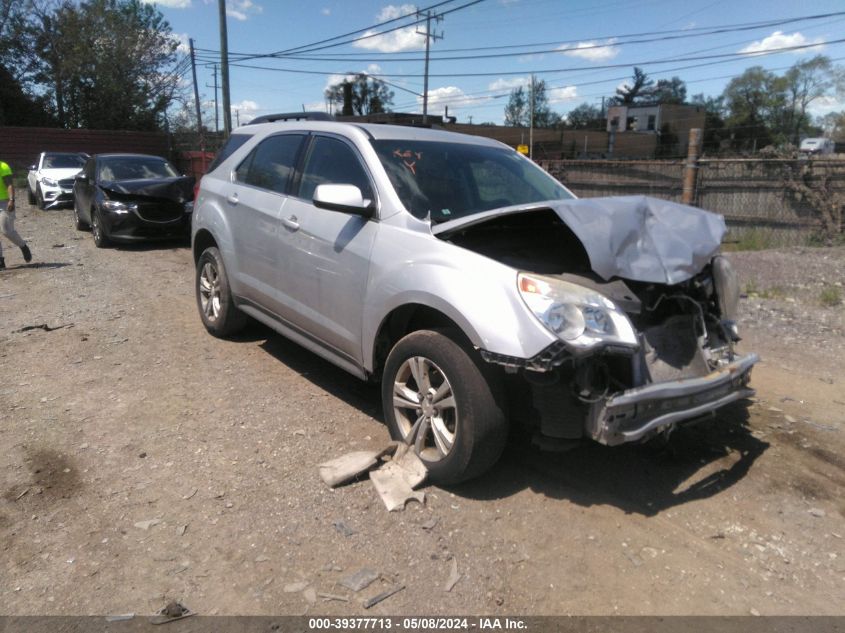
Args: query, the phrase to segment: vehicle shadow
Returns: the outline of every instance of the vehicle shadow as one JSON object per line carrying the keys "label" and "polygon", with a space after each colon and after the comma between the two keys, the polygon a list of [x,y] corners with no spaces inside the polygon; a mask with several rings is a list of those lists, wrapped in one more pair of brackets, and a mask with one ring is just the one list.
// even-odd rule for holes
{"label": "vehicle shadow", "polygon": [[72,265],[66,262],[33,262],[12,266],[8,266],[5,271],[10,271],[28,269],[56,269],[66,267]]}
{"label": "vehicle shadow", "polygon": [[181,238],[166,239],[124,243],[116,242],[111,244],[110,248],[121,251],[136,252],[142,252],[166,250],[190,250],[190,240]]}
{"label": "vehicle shadow", "polygon": [[665,446],[633,445],[610,447],[588,442],[568,452],[556,454],[540,452],[523,442],[511,441],[498,465],[486,476],[451,489],[455,494],[469,498],[492,500],[510,496],[522,490],[529,489],[554,499],[566,499],[581,506],[610,505],[629,513],[652,516],[676,506],[718,495],[744,478],[755,462],[768,448],[770,444],[753,436],[747,424],[749,403],[738,402],[725,408],[714,418],[693,426],[678,429]]}
{"label": "vehicle shadow", "polygon": [[[510,497],[528,488],[553,499],[565,499],[582,506],[610,505],[629,513],[652,516],[675,506],[717,495],[743,479],[756,461],[768,448],[769,444],[751,435],[748,425],[750,403],[740,402],[724,408],[715,419],[678,429],[664,448],[651,445],[632,445],[609,447],[586,441],[576,448],[564,453],[546,453],[533,447],[515,430],[499,462],[488,472],[477,479],[448,489],[458,496],[478,500],[495,500]],[[383,422],[379,387],[359,380],[257,322],[246,329],[242,340],[263,340],[261,348],[315,385],[379,421]]]}

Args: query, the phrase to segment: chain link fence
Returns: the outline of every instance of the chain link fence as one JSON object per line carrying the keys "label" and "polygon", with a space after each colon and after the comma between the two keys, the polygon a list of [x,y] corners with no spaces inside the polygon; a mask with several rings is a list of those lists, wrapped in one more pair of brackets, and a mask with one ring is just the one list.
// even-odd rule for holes
{"label": "chain link fence", "polygon": [[[804,158],[800,159],[702,159],[697,161],[693,205],[725,216],[729,231],[725,241],[743,248],[759,248],[831,242],[843,236],[843,209],[845,205],[845,160]],[[539,164],[581,197],[643,195],[681,202],[685,161],[546,160]]]}

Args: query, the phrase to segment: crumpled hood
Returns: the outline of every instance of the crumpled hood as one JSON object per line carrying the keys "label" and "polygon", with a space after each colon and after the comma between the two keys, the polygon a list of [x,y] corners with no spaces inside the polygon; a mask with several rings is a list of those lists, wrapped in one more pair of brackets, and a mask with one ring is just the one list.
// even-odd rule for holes
{"label": "crumpled hood", "polygon": [[432,227],[433,234],[443,237],[458,230],[509,214],[525,212],[542,208],[551,208],[581,241],[587,253],[593,271],[605,280],[615,277],[645,282],[676,284],[691,278],[707,265],[719,248],[727,227],[722,216],[693,207],[646,196],[625,196],[552,201],[536,205],[498,209],[446,222]]}
{"label": "crumpled hood", "polygon": [[169,178],[114,181],[106,181],[101,183],[101,188],[107,191],[125,195],[139,196],[166,199],[178,202],[186,202],[193,199],[193,186],[196,180],[191,176]]}

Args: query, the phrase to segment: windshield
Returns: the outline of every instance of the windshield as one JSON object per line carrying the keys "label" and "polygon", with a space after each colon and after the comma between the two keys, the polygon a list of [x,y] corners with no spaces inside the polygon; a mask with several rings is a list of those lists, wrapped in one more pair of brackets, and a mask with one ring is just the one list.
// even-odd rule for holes
{"label": "windshield", "polygon": [[102,160],[99,170],[99,181],[108,181],[133,180],[178,177],[178,172],[165,160],[152,157],[117,157]]}
{"label": "windshield", "polygon": [[42,168],[49,169],[74,168],[81,168],[84,164],[85,160],[82,156],[75,154],[48,154],[44,156]]}
{"label": "windshield", "polygon": [[573,195],[558,182],[532,162],[510,149],[469,144],[406,140],[372,140],[373,145],[398,195],[407,209],[415,216],[422,219],[430,215],[431,221],[437,223],[501,207],[527,204],[549,200],[572,199]]}

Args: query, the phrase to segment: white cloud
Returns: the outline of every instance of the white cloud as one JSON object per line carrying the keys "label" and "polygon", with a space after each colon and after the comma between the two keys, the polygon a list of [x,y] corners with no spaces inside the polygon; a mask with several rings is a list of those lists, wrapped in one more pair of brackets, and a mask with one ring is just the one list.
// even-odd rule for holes
{"label": "white cloud", "polygon": [[[380,32],[372,29],[364,33],[365,39],[360,39],[352,44],[355,47],[383,52],[395,52],[424,49],[425,45],[425,37],[417,33],[418,26],[414,25],[379,35],[375,35]],[[417,11],[416,6],[409,4],[397,5],[389,5],[383,8],[376,18],[378,22],[382,22],[404,16],[412,15]],[[388,27],[396,26],[392,23]]]}
{"label": "white cloud", "polygon": [[235,19],[241,21],[245,21],[252,15],[261,14],[263,11],[263,6],[256,4],[251,0],[227,0],[226,5],[226,14]]}
{"label": "white cloud", "polygon": [[811,102],[808,107],[808,111],[815,116],[823,116],[831,112],[845,111],[845,99],[840,99],[835,96],[829,95],[818,98]]}
{"label": "white cloud", "polygon": [[[475,105],[489,101],[490,97],[472,97],[463,92],[463,90],[455,86],[447,86],[428,91],[428,111],[432,114],[441,114],[445,113],[445,107],[448,106],[450,116],[454,116],[456,109],[462,106]],[[423,97],[419,96],[417,100],[421,110],[423,101]]]}
{"label": "white cloud", "polygon": [[327,105],[328,104],[324,101],[320,102],[315,102],[305,103],[304,106],[305,110],[309,112],[319,111],[320,112],[328,112]]}
{"label": "white cloud", "polygon": [[595,41],[588,41],[580,42],[575,45],[566,45],[560,46],[557,50],[567,56],[579,58],[594,62],[609,60],[615,58],[619,53],[621,48],[612,45],[617,41],[614,37],[603,42]]}
{"label": "white cloud", "polygon": [[775,31],[773,34],[759,41],[754,42],[739,51],[741,53],[758,54],[778,49],[792,47],[801,46],[816,45],[809,48],[787,51],[796,54],[803,54],[809,50],[821,50],[824,40],[823,38],[818,38],[812,41],[808,40],[804,35],[799,32],[791,34],[785,34],[780,31]]}
{"label": "white cloud", "polygon": [[[259,106],[255,101],[249,100],[241,100],[243,101],[231,105],[231,110],[233,119],[237,118],[242,126],[256,117],[259,110]],[[238,114],[235,114],[236,110]]]}
{"label": "white cloud", "polygon": [[190,54],[189,35],[186,33],[180,33],[178,34],[174,33],[170,36],[178,43],[176,51],[183,54]]}
{"label": "white cloud", "polygon": [[566,87],[552,88],[547,88],[546,92],[548,100],[550,104],[557,104],[572,101],[579,98],[576,86],[564,86]]}
{"label": "white cloud", "polygon": [[512,78],[500,78],[489,84],[487,88],[491,91],[508,91],[521,86],[525,86],[529,83],[529,79],[525,77],[514,77]]}
{"label": "white cloud", "polygon": [[331,15],[331,9],[329,8],[322,8],[321,10],[321,14],[325,16],[327,16]]}
{"label": "white cloud", "polygon": [[163,7],[175,9],[181,9],[190,8],[192,4],[191,0],[140,0],[145,4],[155,4]]}

